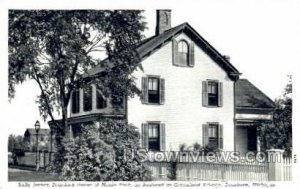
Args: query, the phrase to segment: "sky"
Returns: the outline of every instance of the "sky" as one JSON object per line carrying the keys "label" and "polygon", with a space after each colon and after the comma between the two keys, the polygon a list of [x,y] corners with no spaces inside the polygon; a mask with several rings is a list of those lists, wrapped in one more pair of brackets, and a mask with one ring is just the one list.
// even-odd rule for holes
{"label": "sky", "polygon": [[[176,26],[184,22],[188,22],[195,30],[223,55],[229,55],[231,58],[231,62],[242,74],[241,78],[246,78],[273,100],[281,95],[287,82],[287,75],[299,75],[299,67],[300,59],[298,53],[300,42],[300,14],[298,1],[270,0],[258,0],[246,1],[229,0],[225,2],[217,0],[205,1],[197,1],[187,0],[179,4],[174,1],[166,1],[159,3],[152,3],[149,1],[142,1],[138,3],[134,1],[124,1],[128,4],[117,0],[115,5],[106,3],[102,6],[95,4],[81,4],[65,5],[68,3],[62,3],[62,5],[44,4],[22,4],[15,1],[5,8],[93,8],[91,9],[112,8],[145,9],[144,15],[148,28],[145,32],[146,37],[154,35],[155,29],[156,13],[156,9],[172,9],[172,26]],[[40,93],[38,87],[33,81],[30,81],[16,87],[16,96],[11,102],[4,104],[6,108],[1,110],[7,122],[5,122],[8,126],[6,132],[17,134],[24,134],[26,128],[34,127],[35,120],[40,120],[42,128],[48,128],[47,123],[43,121],[38,112],[37,104],[35,104],[36,96]],[[7,74],[3,70],[7,70],[7,65],[0,68],[2,73]],[[1,87],[6,94],[7,87]],[[6,79],[0,83],[5,85]],[[7,99],[2,93],[2,98]],[[4,47],[0,47],[2,52]]]}

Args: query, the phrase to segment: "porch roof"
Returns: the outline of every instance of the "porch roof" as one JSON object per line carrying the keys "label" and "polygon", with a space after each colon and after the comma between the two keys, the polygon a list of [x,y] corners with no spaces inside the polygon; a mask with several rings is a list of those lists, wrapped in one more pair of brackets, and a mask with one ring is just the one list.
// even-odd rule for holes
{"label": "porch roof", "polygon": [[246,79],[238,79],[240,80],[236,81],[235,88],[235,101],[236,109],[238,112],[249,113],[259,113],[259,114],[273,111],[275,107],[275,103],[266,95],[249,81]]}

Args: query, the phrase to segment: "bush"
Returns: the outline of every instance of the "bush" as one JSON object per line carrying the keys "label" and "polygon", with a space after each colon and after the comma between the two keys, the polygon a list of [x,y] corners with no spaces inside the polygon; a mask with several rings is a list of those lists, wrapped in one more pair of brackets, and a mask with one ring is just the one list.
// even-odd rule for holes
{"label": "bush", "polygon": [[99,124],[90,124],[83,126],[81,135],[72,140],[66,141],[64,145],[65,147],[65,152],[64,161],[62,169],[62,176],[64,180],[91,181],[107,181],[111,180],[118,181],[134,181],[132,180],[140,181],[151,180],[151,173],[145,166],[141,164],[140,159],[141,159],[136,152],[139,145],[139,133],[135,130],[133,126],[128,125],[125,121],[109,119],[104,119],[99,122]]}
{"label": "bush", "polygon": [[103,141],[99,139],[98,131],[96,127],[92,125],[89,125],[82,129],[82,135],[72,140],[67,141],[65,147],[66,152],[64,165],[62,169],[62,175],[64,180],[75,180],[96,181],[109,180],[115,172],[114,161],[113,163],[114,155],[112,147],[108,145]]}

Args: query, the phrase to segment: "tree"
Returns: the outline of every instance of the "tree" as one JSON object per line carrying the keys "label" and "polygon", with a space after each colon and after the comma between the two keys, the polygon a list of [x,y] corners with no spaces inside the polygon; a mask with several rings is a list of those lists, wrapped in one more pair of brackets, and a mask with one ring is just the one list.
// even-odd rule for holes
{"label": "tree", "polygon": [[15,150],[20,150],[25,151],[28,146],[24,141],[24,137],[21,135],[16,135],[10,134],[8,138],[8,150],[9,152],[13,152]]}
{"label": "tree", "polygon": [[284,90],[283,96],[275,100],[276,105],[275,110],[273,114],[273,124],[265,123],[259,128],[259,135],[264,149],[276,148],[280,149],[284,149],[285,151],[284,155],[289,156],[291,155],[292,145],[292,76],[288,76],[289,80]]}
{"label": "tree", "polygon": [[[139,62],[139,57],[135,51],[135,46],[143,37],[141,33],[145,29],[145,24],[142,20],[141,11],[135,10],[64,10],[9,10],[9,95],[10,99],[14,97],[15,90],[15,86],[29,79],[35,80],[39,87],[41,92],[37,100],[40,112],[44,119],[50,117],[54,125],[56,132],[56,143],[60,152],[58,154],[63,153],[64,149],[61,141],[68,132],[68,122],[67,118],[69,101],[73,90],[89,84],[93,82],[98,85],[106,96],[110,95],[114,99],[119,100],[125,96],[131,96],[139,92],[134,84],[134,79],[128,75],[135,69]],[[96,75],[91,79],[83,79],[88,70],[95,66],[101,67],[104,71],[100,78]],[[95,58],[95,54],[105,54],[108,61],[102,61],[98,58]],[[53,111],[56,111],[61,114],[61,122],[55,121]]]}

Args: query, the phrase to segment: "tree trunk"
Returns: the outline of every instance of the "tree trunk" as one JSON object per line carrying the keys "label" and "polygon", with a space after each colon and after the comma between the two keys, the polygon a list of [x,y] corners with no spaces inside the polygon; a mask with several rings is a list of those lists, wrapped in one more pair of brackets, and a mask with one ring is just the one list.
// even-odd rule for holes
{"label": "tree trunk", "polygon": [[67,107],[65,105],[64,100],[62,103],[62,123],[64,134],[65,137],[70,138],[70,133],[71,135],[68,123],[68,119],[67,114],[68,114]]}

